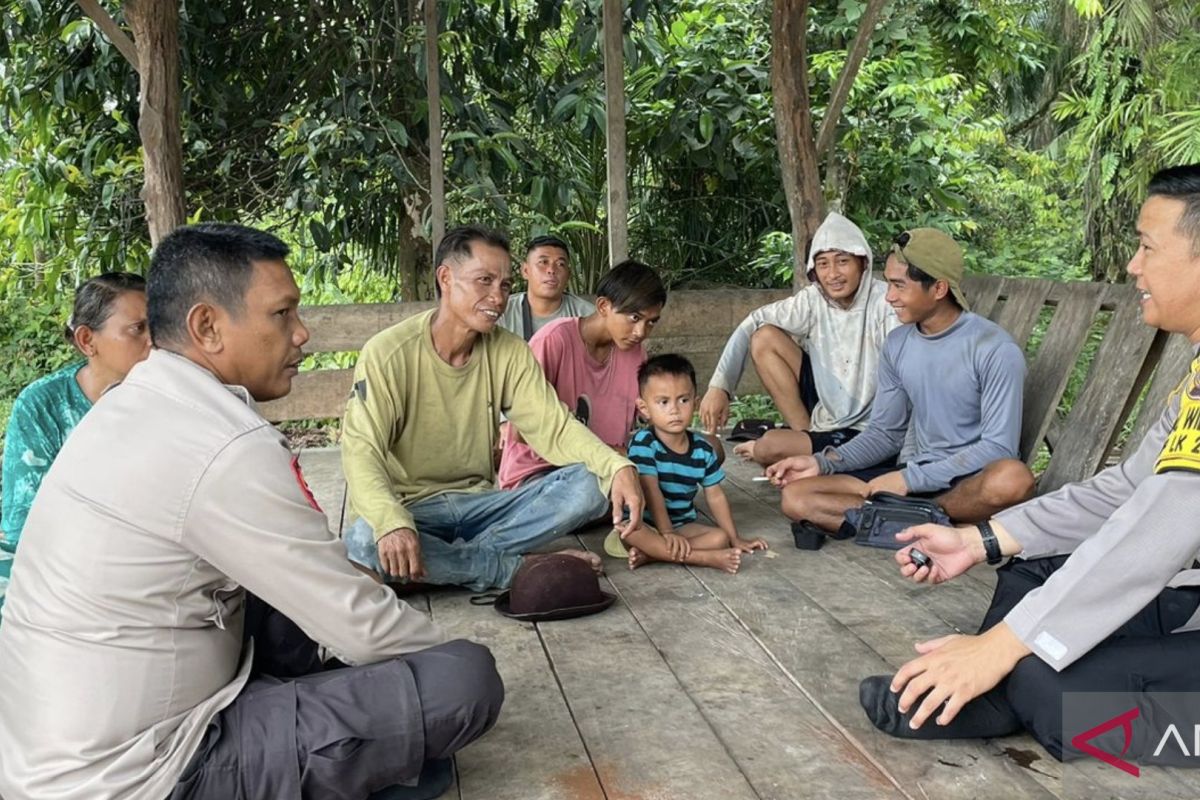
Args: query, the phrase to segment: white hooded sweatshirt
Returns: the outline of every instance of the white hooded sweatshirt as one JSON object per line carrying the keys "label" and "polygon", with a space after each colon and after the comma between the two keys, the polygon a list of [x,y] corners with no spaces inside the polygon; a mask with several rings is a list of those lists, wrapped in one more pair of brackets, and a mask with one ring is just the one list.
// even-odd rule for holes
{"label": "white hooded sweatshirt", "polygon": [[867,266],[850,308],[843,309],[833,302],[815,281],[791,297],[756,309],[741,322],[726,344],[709,385],[724,390],[732,396],[742,374],[754,332],[766,325],[774,325],[797,339],[811,363],[819,400],[811,415],[812,431],[830,431],[844,428],[865,429],[876,387],[879,352],[888,333],[900,324],[892,308],[885,301],[886,283],[871,277],[873,255],[861,230],[844,216],[831,211],[815,233],[807,264],[808,275],[813,278],[813,259],[822,252],[837,250],[865,257]]}

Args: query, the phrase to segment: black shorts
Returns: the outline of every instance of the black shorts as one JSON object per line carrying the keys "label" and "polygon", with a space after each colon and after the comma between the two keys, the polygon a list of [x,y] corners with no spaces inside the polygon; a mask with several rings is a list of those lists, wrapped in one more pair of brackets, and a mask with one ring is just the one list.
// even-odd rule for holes
{"label": "black shorts", "polygon": [[[799,392],[802,403],[809,414],[812,414],[819,401],[810,358],[805,351],[803,359],[799,379]],[[861,431],[851,428],[841,428],[831,431],[807,432],[811,440],[813,453],[818,453],[827,447],[839,447],[854,438]]]}
{"label": "black shorts", "polygon": [[811,360],[807,352],[802,349],[802,360],[798,383],[801,402],[809,414],[813,412],[819,401]]}
{"label": "black shorts", "polygon": [[819,453],[828,447],[838,447],[847,443],[860,433],[858,429],[846,428],[841,428],[831,431],[807,431],[812,445],[812,453]]}
{"label": "black shorts", "polygon": [[903,469],[904,465],[899,463],[893,458],[875,465],[836,474],[844,475],[856,478],[864,482],[869,482],[875,478],[898,470]]}
{"label": "black shorts", "polygon": [[[890,460],[875,465],[838,474],[842,474],[857,478],[865,482],[869,482],[875,478],[895,471],[904,469],[906,464]],[[928,499],[934,499],[944,494],[962,481],[979,473],[973,472],[968,474],[955,477],[947,488],[925,493],[910,493],[906,495],[913,498]]]}

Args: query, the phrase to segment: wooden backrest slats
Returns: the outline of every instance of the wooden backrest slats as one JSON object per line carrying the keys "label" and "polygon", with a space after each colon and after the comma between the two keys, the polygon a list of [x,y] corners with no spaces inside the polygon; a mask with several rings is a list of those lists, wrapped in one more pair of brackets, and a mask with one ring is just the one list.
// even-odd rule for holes
{"label": "wooden backrest slats", "polygon": [[1011,278],[1005,280],[1001,290],[1005,297],[1005,303],[993,319],[1009,332],[1023,350],[1044,308],[1051,287],[1048,281],[1031,281]]}
{"label": "wooden backrest slats", "polygon": [[1099,292],[1081,292],[1056,304],[1048,329],[1027,371],[1020,449],[1027,462],[1033,461],[1057,411],[1057,407],[1073,371],[1066,365],[1074,365],[1083,349],[1101,301]]}
{"label": "wooden backrest slats", "polygon": [[1141,390],[1142,368],[1158,332],[1141,323],[1139,307],[1130,301],[1115,309],[1088,372],[1087,377],[1070,410],[1060,440],[1055,443],[1049,465],[1039,480],[1039,492],[1051,491],[1066,483],[1092,474],[1103,465],[1124,419],[1130,397],[1136,397]]}
{"label": "wooden backrest slats", "polygon": [[[1038,487],[1043,492],[1092,474],[1108,460],[1144,389],[1143,408],[1132,425],[1129,441],[1136,444],[1153,423],[1170,391],[1178,384],[1192,357],[1193,349],[1184,337],[1169,337],[1142,324],[1134,286],[1059,282],[1042,279],[968,275],[963,284],[973,311],[1001,323],[1027,352],[1028,365],[1021,437],[1021,456],[1032,465],[1045,443],[1051,455]],[[729,334],[751,310],[791,294],[785,290],[672,291],[662,322],[647,347],[653,353],[680,352],[694,361],[703,391]],[[355,352],[375,333],[433,306],[429,302],[304,307],[301,314],[312,335],[306,350],[313,353]],[[340,417],[351,387],[352,369],[325,369],[300,373],[289,396],[262,406],[263,415],[274,421]],[[1058,410],[1073,374],[1091,357],[1090,368],[1066,418]],[[741,392],[763,391],[752,368],[746,368],[740,388]],[[1098,346],[1089,346],[1094,330],[1101,337]]]}
{"label": "wooden backrest slats", "polygon": [[964,289],[973,312],[991,319],[996,319],[992,311],[996,311],[1004,279],[998,276],[986,275],[968,275],[964,282]]}
{"label": "wooden backrest slats", "polygon": [[1131,430],[1129,438],[1130,442],[1139,442],[1157,419],[1170,393],[1176,388],[1187,371],[1195,354],[1195,347],[1183,335],[1174,335],[1169,337],[1162,352],[1158,357],[1153,376],[1142,400],[1142,410]]}

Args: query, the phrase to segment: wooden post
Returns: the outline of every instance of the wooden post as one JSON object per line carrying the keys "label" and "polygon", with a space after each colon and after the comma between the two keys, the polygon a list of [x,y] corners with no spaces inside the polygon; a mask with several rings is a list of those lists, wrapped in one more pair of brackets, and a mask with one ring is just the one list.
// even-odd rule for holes
{"label": "wooden post", "polygon": [[606,98],[607,204],[609,259],[610,267],[628,258],[628,207],[625,110],[622,19],[624,15],[623,0],[603,0],[603,43]]}
{"label": "wooden post", "polygon": [[[438,23],[437,0],[424,0],[424,15],[425,29],[429,142],[430,186],[432,259],[436,257],[437,249],[445,233],[445,196],[440,95],[440,62],[438,44]],[[432,264],[435,271],[438,265]]]}

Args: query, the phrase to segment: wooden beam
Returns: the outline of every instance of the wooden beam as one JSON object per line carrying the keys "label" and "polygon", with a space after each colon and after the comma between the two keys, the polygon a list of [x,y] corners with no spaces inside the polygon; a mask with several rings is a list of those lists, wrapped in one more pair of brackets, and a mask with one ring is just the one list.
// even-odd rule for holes
{"label": "wooden beam", "polygon": [[135,69],[140,72],[138,55],[136,47],[133,41],[123,30],[120,26],[96,0],[76,0],[85,15],[92,19],[109,40]]}
{"label": "wooden beam", "polygon": [[832,144],[837,125],[852,86],[869,48],[874,29],[884,6],[888,0],[869,0],[860,20],[856,36],[848,53],[846,62],[831,95],[830,101],[820,127],[817,138],[816,150],[819,154],[826,152]]}
{"label": "wooden beam", "polygon": [[610,267],[628,258],[628,206],[625,110],[622,19],[624,15],[624,0],[603,0],[603,44],[606,99],[607,203],[609,254]]}
{"label": "wooden beam", "polygon": [[[438,246],[445,233],[445,195],[440,92],[440,62],[438,44],[438,27],[437,0],[424,0],[424,16],[425,30],[429,143],[430,175],[431,235],[432,248],[431,259],[435,258]],[[438,265],[432,264],[435,271]]]}

